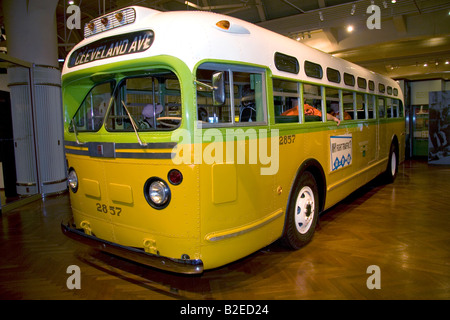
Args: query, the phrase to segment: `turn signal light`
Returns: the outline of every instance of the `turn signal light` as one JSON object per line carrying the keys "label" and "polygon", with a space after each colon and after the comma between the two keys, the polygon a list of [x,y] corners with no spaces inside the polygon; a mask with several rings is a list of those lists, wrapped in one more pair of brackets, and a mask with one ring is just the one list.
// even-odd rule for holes
{"label": "turn signal light", "polygon": [[106,27],[108,24],[108,19],[105,17],[101,19],[101,23]]}
{"label": "turn signal light", "polygon": [[94,31],[95,27],[95,24],[92,22],[91,21],[88,25],[88,28],[92,31]]}
{"label": "turn signal light", "polygon": [[124,16],[122,12],[119,12],[115,14],[116,19],[120,22],[122,21]]}
{"label": "turn signal light", "polygon": [[222,20],[218,22],[217,21],[216,26],[222,29],[227,30],[230,28],[230,22],[226,20]]}
{"label": "turn signal light", "polygon": [[178,185],[182,182],[183,178],[182,174],[179,170],[175,169],[171,169],[168,174],[168,178],[169,182],[173,185]]}

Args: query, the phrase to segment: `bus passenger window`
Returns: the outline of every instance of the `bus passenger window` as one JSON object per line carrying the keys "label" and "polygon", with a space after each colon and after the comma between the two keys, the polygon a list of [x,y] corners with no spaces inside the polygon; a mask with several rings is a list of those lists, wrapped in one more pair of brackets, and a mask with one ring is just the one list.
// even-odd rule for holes
{"label": "bus passenger window", "polygon": [[246,122],[261,122],[265,121],[264,113],[263,94],[263,78],[262,74],[249,73],[245,72],[233,72],[234,98],[235,122],[245,123]]}
{"label": "bus passenger window", "polygon": [[361,93],[356,93],[356,99],[355,101],[356,105],[357,119],[366,119],[365,104],[365,95]]}
{"label": "bus passenger window", "polygon": [[394,117],[393,109],[392,100],[391,98],[387,98],[386,101],[386,107],[387,113],[387,117],[390,118]]}
{"label": "bus passenger window", "polygon": [[304,116],[305,122],[322,121],[322,100],[321,87],[316,85],[308,84],[303,84],[304,90],[303,96],[304,100]]}
{"label": "bus passenger window", "polygon": [[379,118],[385,118],[385,103],[384,98],[379,97],[378,100],[378,110]]}
{"label": "bus passenger window", "polygon": [[349,120],[351,119],[355,119],[354,112],[354,101],[353,92],[349,91],[343,91],[343,107],[344,113]]}
{"label": "bus passenger window", "polygon": [[399,100],[397,99],[393,99],[393,117],[396,117],[394,118],[400,117],[399,114]]}
{"label": "bus passenger window", "polygon": [[77,111],[69,128],[70,131],[73,132],[73,124],[75,123],[76,127],[76,131],[98,131],[102,125],[111,97],[114,86],[114,82],[107,82],[105,83],[99,84],[93,87],[83,101]]}
{"label": "bus passenger window", "polygon": [[339,95],[339,89],[332,88],[326,87],[326,95],[325,99],[326,99],[327,112],[341,120],[348,120],[348,118],[345,113],[343,118],[340,117],[340,113],[339,100],[340,102]]}
{"label": "bus passenger window", "polygon": [[[266,117],[264,76],[264,72],[254,72],[234,71],[231,67],[224,71],[216,69],[198,69],[196,82],[197,86],[197,113],[198,121],[206,125],[210,124],[215,125],[228,124],[232,125],[242,123],[242,124],[255,123],[266,123]],[[225,96],[225,100],[221,102],[215,101],[213,90],[216,90],[212,84],[213,75],[219,73],[223,73],[224,81],[223,88]]]}
{"label": "bus passenger window", "polygon": [[373,95],[368,95],[367,99],[368,115],[368,119],[374,119],[376,118],[375,107],[375,96]]}
{"label": "bus passenger window", "polygon": [[402,101],[398,99],[396,99],[394,100],[397,107],[398,113],[398,117],[404,117],[404,113]]}
{"label": "bus passenger window", "polygon": [[137,76],[126,78],[120,82],[105,125],[108,131],[139,131],[162,130],[172,130],[178,127],[181,122],[181,102],[180,85],[176,75],[169,71],[161,71],[153,76]]}
{"label": "bus passenger window", "polygon": [[224,80],[225,102],[221,104],[213,100],[213,89],[212,82],[213,76],[218,70],[210,70],[198,69],[197,74],[197,114],[198,120],[205,124],[208,123],[231,123],[232,119],[230,101],[230,81],[228,72],[224,72]]}
{"label": "bus passenger window", "polygon": [[300,95],[300,88],[301,84],[296,82],[277,79],[273,79],[273,85],[275,117],[275,123],[299,123],[298,106],[298,99]]}

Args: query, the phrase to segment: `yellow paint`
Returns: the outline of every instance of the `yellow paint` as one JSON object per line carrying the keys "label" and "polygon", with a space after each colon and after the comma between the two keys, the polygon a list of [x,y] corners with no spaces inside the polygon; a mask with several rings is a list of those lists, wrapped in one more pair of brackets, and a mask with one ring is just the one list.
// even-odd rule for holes
{"label": "yellow paint", "polygon": [[232,237],[236,237],[245,233],[249,232],[266,224],[277,218],[281,217],[284,212],[281,210],[277,210],[277,211],[268,215],[249,224],[242,226],[223,231],[215,232],[206,235],[205,240],[210,241],[218,241]]}
{"label": "yellow paint", "polygon": [[133,203],[133,195],[131,186],[119,184],[113,183],[109,183],[109,192],[111,200],[116,203],[131,204]]}
{"label": "yellow paint", "polygon": [[212,202],[215,204],[225,203],[228,202],[235,201],[237,197],[237,187],[236,166],[233,164],[214,164],[211,166],[212,174]]}
{"label": "yellow paint", "polygon": [[95,180],[84,178],[82,178],[80,184],[81,188],[83,189],[86,196],[94,197],[95,198],[99,198],[101,197],[101,193],[99,185],[99,182]]}

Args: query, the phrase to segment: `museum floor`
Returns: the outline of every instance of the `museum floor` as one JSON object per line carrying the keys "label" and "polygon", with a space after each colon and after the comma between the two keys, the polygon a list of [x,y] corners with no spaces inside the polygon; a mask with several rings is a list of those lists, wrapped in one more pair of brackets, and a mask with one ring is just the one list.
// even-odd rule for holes
{"label": "museum floor", "polygon": [[[324,213],[312,242],[300,251],[290,251],[275,243],[239,261],[197,276],[175,275],[142,266],[91,250],[62,236],[59,223],[70,213],[68,194],[38,200],[0,216],[0,299],[247,299],[450,299],[450,199],[448,195],[450,188],[450,167],[430,166],[425,162],[410,159],[402,164],[396,181],[389,185],[381,185],[375,181]],[[81,289],[68,290],[66,283],[69,276],[66,269],[71,265],[79,265],[81,274]],[[366,282],[372,274],[367,272],[372,264],[379,267],[381,289],[369,289]]]}

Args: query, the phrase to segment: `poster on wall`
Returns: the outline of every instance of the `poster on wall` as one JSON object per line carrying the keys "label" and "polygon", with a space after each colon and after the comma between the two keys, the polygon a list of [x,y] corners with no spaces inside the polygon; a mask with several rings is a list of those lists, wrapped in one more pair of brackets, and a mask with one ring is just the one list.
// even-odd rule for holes
{"label": "poster on wall", "polygon": [[450,165],[450,91],[429,92],[429,133],[428,156],[428,164],[439,164]]}

